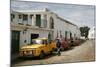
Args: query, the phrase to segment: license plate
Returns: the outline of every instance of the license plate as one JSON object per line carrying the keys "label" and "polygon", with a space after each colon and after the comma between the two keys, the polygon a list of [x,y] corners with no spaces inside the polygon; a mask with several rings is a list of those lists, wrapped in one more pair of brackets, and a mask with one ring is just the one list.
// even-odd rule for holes
{"label": "license plate", "polygon": [[28,55],[31,55],[32,53],[32,51],[26,51],[27,56]]}

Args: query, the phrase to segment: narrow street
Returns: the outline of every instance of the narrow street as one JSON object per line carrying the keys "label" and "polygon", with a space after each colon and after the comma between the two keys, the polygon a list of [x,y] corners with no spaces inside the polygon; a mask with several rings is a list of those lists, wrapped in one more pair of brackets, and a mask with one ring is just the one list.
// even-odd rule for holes
{"label": "narrow street", "polygon": [[88,61],[86,62],[90,61],[94,61],[95,59],[95,41],[93,40],[88,40],[82,44],[78,46],[76,46],[69,50],[63,51],[61,52],[61,56],[53,55],[49,57],[47,56],[48,57],[40,60],[41,59],[30,59],[24,60],[18,59],[22,61],[19,61],[13,64],[13,67],[16,67],[17,65],[17,67],[21,65],[21,66],[24,65],[30,65],[45,64],[49,64],[54,63],[52,64],[57,63],[64,63],[77,62],[81,62]]}

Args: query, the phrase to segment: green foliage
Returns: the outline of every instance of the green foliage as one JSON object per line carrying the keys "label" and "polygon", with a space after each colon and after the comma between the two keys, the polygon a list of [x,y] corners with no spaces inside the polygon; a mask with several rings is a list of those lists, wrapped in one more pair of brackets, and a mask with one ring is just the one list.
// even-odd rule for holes
{"label": "green foliage", "polygon": [[83,26],[85,27],[80,27],[81,36],[85,36],[83,37],[88,38],[88,34],[90,29],[88,26]]}

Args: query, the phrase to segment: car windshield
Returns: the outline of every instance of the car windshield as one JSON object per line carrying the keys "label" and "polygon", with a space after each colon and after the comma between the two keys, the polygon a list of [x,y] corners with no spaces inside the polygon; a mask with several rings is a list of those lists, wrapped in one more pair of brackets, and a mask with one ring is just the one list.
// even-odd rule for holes
{"label": "car windshield", "polygon": [[43,42],[43,40],[32,40],[32,44],[42,44]]}

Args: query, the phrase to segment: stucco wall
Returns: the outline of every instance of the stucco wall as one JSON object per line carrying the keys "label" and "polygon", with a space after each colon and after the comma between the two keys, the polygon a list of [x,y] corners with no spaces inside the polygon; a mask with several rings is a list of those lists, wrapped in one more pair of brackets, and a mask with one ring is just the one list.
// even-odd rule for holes
{"label": "stucco wall", "polygon": [[[48,38],[49,31],[50,33],[51,31],[38,30],[34,30],[36,29],[32,30],[27,30],[24,34],[22,30],[20,33],[20,46],[21,46],[25,45],[30,44],[31,40],[31,34],[39,34],[39,38],[45,38],[43,37]],[[23,41],[27,40],[26,41],[26,42]]]}
{"label": "stucco wall", "polygon": [[[10,29],[16,30],[20,30],[20,46],[22,46],[30,43],[31,37],[31,33],[38,34],[39,34],[40,39],[41,38],[44,37],[48,38],[48,34],[53,32],[52,40],[53,38],[54,40],[57,36],[57,30],[60,35],[60,30],[63,37],[65,37],[65,31],[67,31],[67,38],[70,39],[70,33],[71,31],[72,35],[73,38],[75,33],[76,35],[76,37],[80,37],[80,33],[78,28],[77,27],[65,22],[65,21],[62,20],[58,18],[56,14],[48,12],[33,12],[32,14],[35,16],[31,19],[33,20],[29,19],[28,22],[31,26],[29,27],[34,27],[32,29],[28,29],[27,31],[23,33],[23,30],[25,29],[20,28],[20,29],[17,27],[12,26],[14,27]],[[35,29],[35,26],[34,25],[36,20],[36,16],[35,15],[37,14],[41,14],[41,19],[43,20],[43,15],[46,14],[47,16],[47,27],[43,29],[45,30],[40,29],[42,28]],[[14,21],[11,23],[18,23],[22,23],[22,20],[19,21],[21,22],[19,22],[18,15],[20,13],[13,13],[16,15]],[[50,18],[51,16],[54,20],[54,29],[50,29]],[[29,12],[28,15],[31,15]],[[44,23],[43,22],[43,21],[40,22]],[[41,26],[42,25],[44,24],[41,24]],[[26,44],[25,42],[26,39]],[[53,31],[50,31],[51,30]]]}

